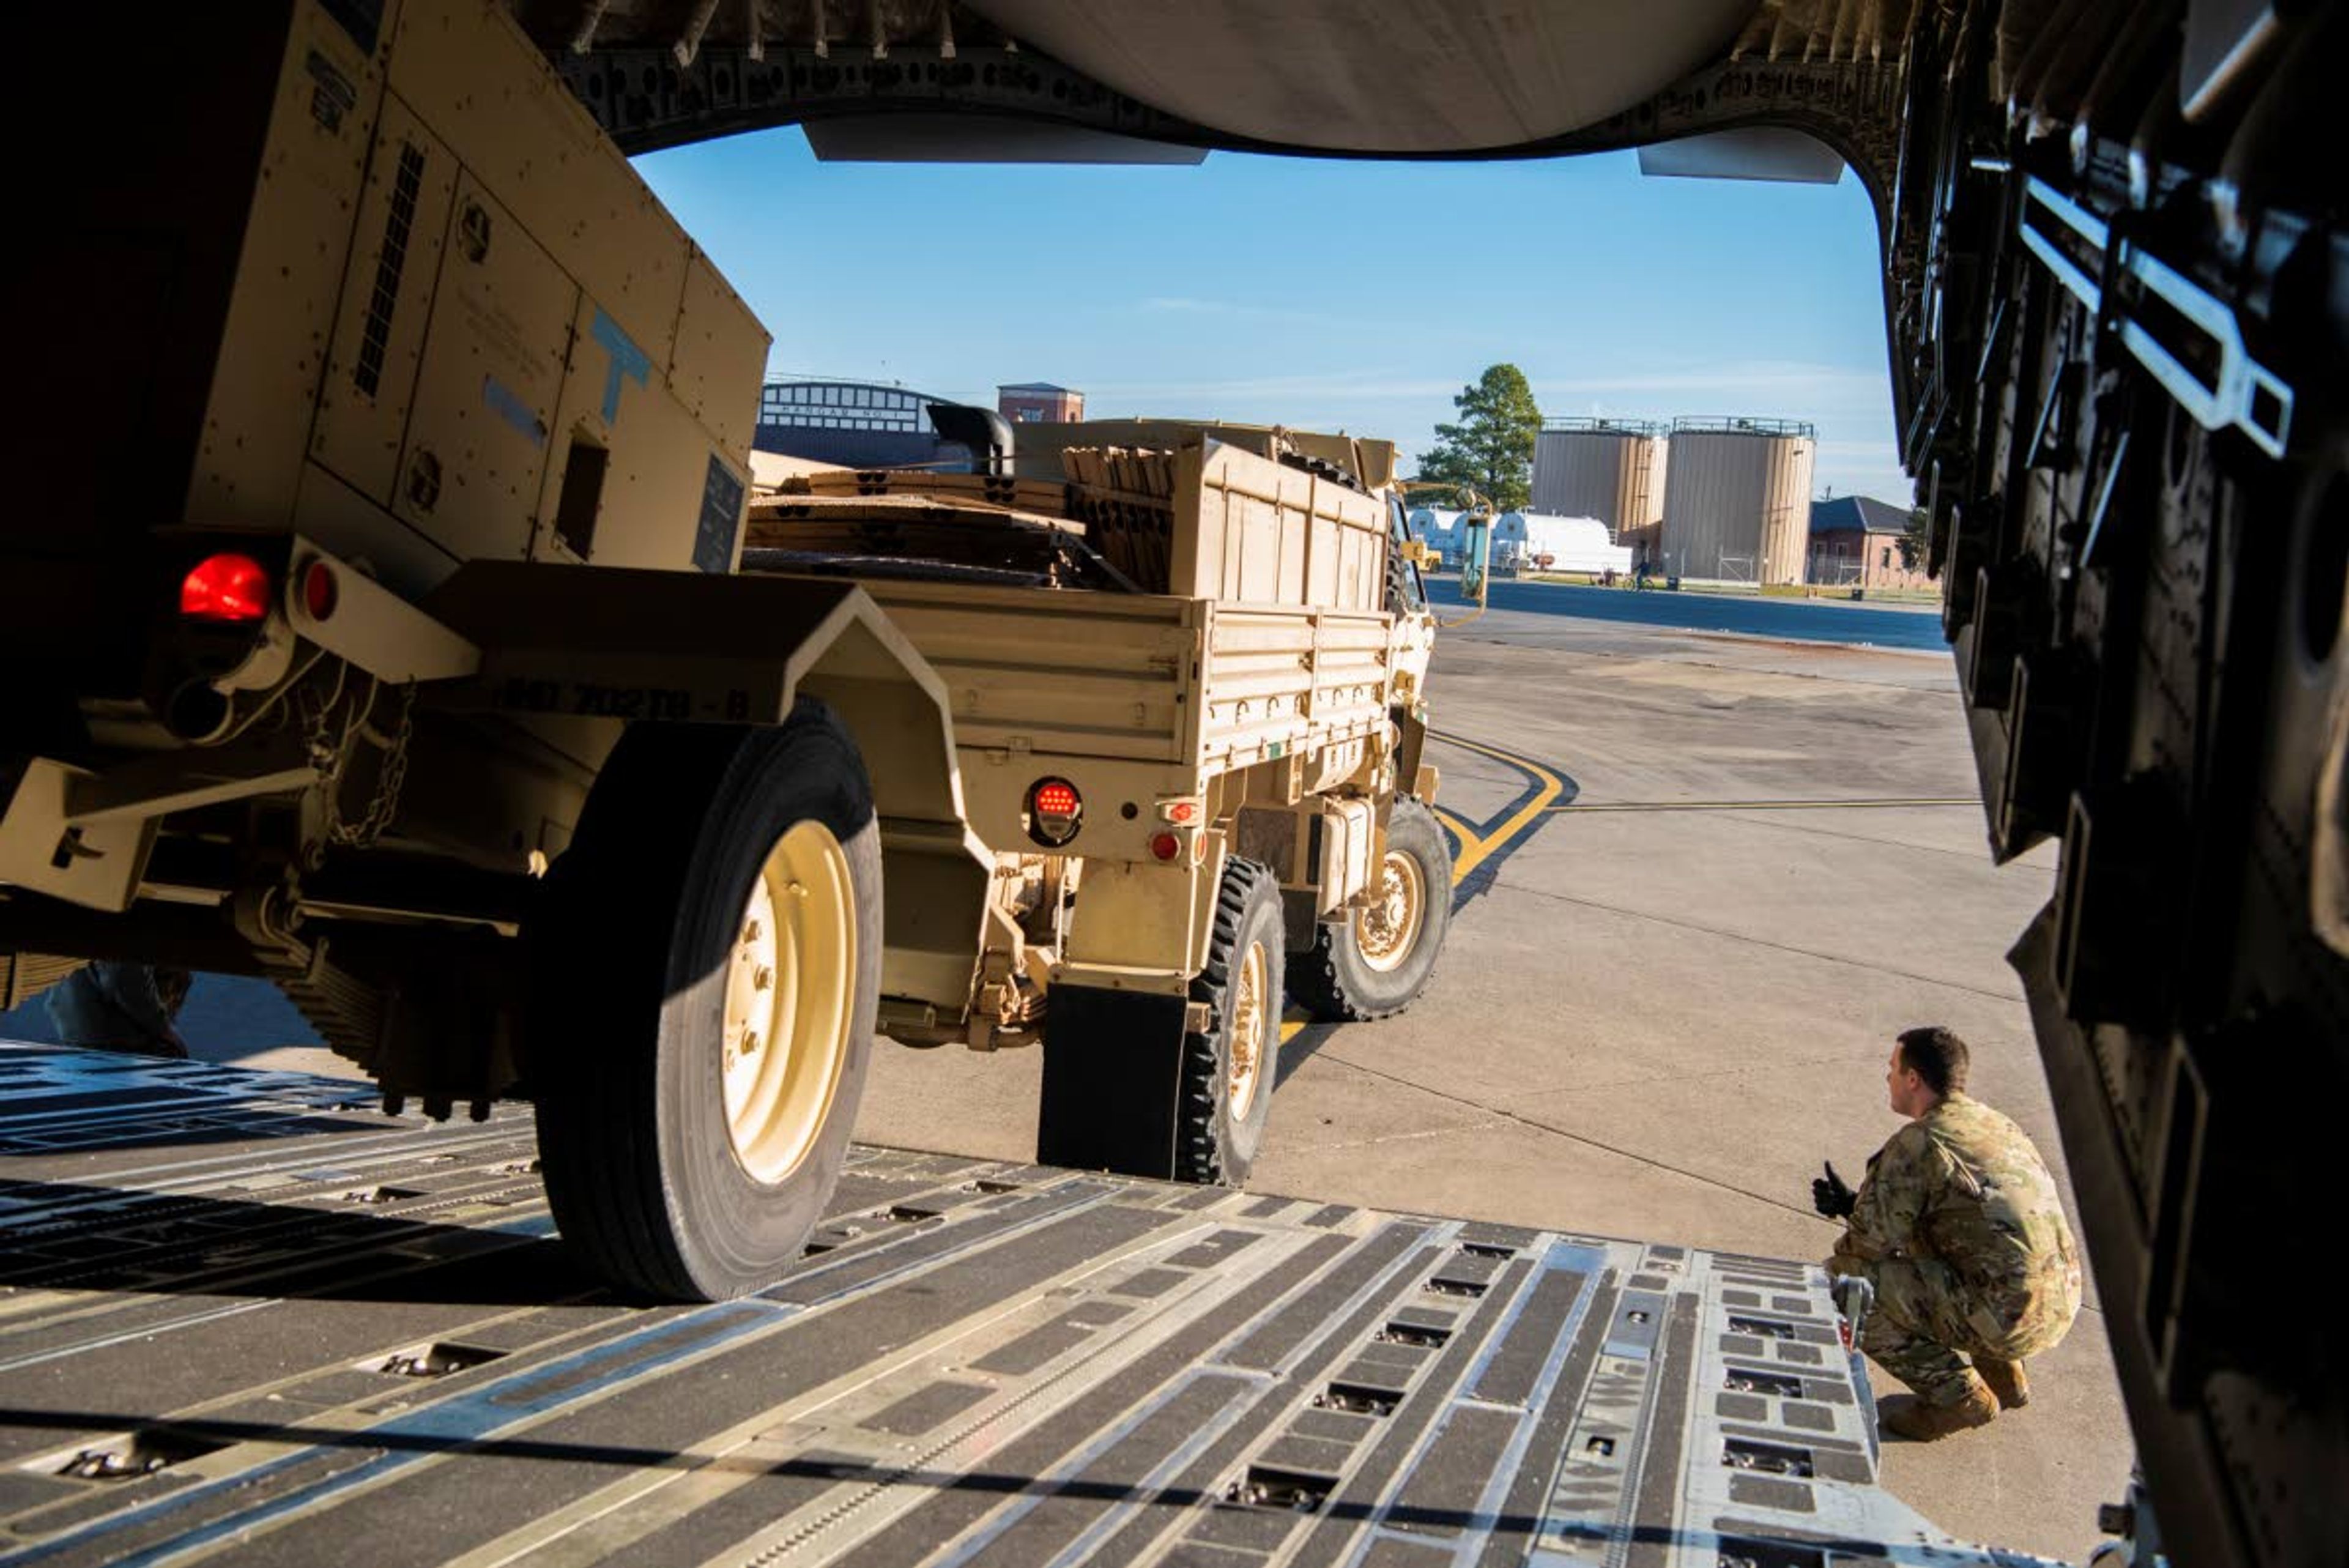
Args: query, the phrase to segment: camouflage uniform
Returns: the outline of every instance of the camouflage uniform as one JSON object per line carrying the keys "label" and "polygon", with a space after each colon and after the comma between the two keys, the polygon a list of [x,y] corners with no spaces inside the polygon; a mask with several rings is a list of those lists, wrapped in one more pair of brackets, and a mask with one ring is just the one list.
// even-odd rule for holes
{"label": "camouflage uniform", "polygon": [[193,979],[188,971],[127,962],[99,961],[79,969],[48,993],[45,1004],[62,1044],[181,1059],[190,1053],[172,1025]]}
{"label": "camouflage uniform", "polygon": [[1868,1277],[1876,1288],[1876,1305],[1862,1327],[1862,1349],[1928,1404],[1955,1404],[1971,1388],[1967,1355],[2020,1361],[2059,1344],[2079,1309],[2082,1284],[2075,1244],[2047,1168],[2023,1133],[2007,1116],[1960,1093],[1895,1133],[1870,1163],[1843,1237],[1827,1263],[1830,1272]]}

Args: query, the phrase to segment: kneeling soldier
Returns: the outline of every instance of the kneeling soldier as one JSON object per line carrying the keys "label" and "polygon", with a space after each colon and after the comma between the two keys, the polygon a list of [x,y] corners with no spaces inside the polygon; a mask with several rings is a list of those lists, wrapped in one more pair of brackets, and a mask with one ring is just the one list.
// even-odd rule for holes
{"label": "kneeling soldier", "polygon": [[1855,1195],[1833,1171],[1813,1183],[1815,1205],[1824,1216],[1847,1219],[1847,1229],[1826,1265],[1831,1272],[1867,1277],[1875,1288],[1875,1306],[1862,1326],[1861,1346],[1877,1363],[1915,1392],[1913,1403],[1886,1407],[1882,1425],[1890,1434],[1924,1441],[1984,1424],[2029,1399],[2023,1361],[2059,1344],[2079,1309],[2082,1282],[2075,1245],[2048,1168],[2013,1121],[1964,1094],[1970,1053],[1950,1030],[1935,1027],[1906,1031],[1892,1050],[1887,1081],[1890,1107],[1909,1119],[1868,1162],[1868,1173]]}

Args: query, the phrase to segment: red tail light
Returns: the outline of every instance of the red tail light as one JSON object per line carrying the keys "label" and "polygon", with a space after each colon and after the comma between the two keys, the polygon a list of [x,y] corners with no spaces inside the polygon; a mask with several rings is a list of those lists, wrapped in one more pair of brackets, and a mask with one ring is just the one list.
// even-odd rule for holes
{"label": "red tail light", "polygon": [[1162,831],[1152,836],[1149,846],[1154,856],[1162,862],[1170,862],[1177,858],[1182,850],[1182,842],[1173,832]]}
{"label": "red tail light", "polygon": [[332,568],[326,560],[313,560],[304,568],[301,578],[305,608],[313,619],[324,622],[332,616],[338,603],[338,586]]}
{"label": "red tail light", "polygon": [[258,621],[265,618],[271,607],[272,585],[268,570],[249,556],[222,552],[205,558],[188,573],[181,586],[180,614],[190,619],[233,623]]}
{"label": "red tail light", "polygon": [[1030,836],[1040,844],[1056,848],[1074,838],[1081,822],[1082,807],[1080,794],[1073,785],[1061,778],[1046,778],[1032,784],[1028,799]]}

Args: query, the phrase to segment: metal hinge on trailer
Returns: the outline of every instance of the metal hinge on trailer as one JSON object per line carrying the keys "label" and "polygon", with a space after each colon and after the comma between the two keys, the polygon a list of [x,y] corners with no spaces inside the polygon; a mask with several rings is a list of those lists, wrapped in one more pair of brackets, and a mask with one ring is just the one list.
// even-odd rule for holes
{"label": "metal hinge on trailer", "polygon": [[[2250,356],[2235,310],[2126,236],[2115,238],[2108,224],[2040,179],[2027,179],[2018,222],[2019,238],[2066,288],[2098,316],[2101,330],[2109,330],[2194,421],[2207,430],[2239,429],[2269,456],[2282,458],[2288,441],[2295,400],[2292,386]],[[2116,286],[2109,298],[2103,283],[2108,277]]]}

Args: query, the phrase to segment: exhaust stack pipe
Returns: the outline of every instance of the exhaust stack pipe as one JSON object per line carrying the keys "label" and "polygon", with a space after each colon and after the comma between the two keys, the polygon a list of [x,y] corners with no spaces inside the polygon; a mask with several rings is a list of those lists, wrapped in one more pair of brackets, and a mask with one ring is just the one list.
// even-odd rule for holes
{"label": "exhaust stack pipe", "polygon": [[974,405],[932,403],[926,406],[935,431],[942,439],[962,444],[970,451],[977,472],[992,476],[1010,477],[1016,440],[1012,425],[994,410]]}

